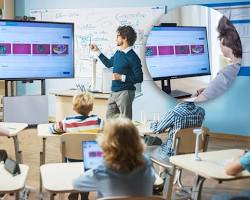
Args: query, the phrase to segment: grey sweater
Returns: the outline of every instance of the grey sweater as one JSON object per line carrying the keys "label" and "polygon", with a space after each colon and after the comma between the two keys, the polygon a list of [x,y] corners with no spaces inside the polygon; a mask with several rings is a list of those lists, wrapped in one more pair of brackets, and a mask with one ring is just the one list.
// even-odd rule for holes
{"label": "grey sweater", "polygon": [[236,78],[240,69],[240,65],[238,64],[231,64],[226,67],[218,72],[217,76],[210,82],[208,86],[202,93],[202,95],[204,95],[207,101],[215,98],[221,95],[229,89],[233,82]]}

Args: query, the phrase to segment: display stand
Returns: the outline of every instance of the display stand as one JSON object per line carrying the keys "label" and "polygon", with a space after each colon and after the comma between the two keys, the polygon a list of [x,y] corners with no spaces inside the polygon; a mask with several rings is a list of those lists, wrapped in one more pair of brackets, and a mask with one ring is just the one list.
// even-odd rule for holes
{"label": "display stand", "polygon": [[171,96],[175,98],[184,98],[192,96],[190,95],[192,94],[183,91],[177,90],[171,90],[171,86],[170,79],[165,79],[167,80],[161,80],[161,86],[162,90]]}
{"label": "display stand", "polygon": [[[171,86],[170,79],[163,79],[162,78],[161,83],[162,90],[171,96],[175,98],[184,98],[189,97],[192,95],[189,93],[187,93],[183,91],[177,90],[171,90]],[[176,27],[177,25],[177,23],[162,23],[158,26],[165,27]]]}

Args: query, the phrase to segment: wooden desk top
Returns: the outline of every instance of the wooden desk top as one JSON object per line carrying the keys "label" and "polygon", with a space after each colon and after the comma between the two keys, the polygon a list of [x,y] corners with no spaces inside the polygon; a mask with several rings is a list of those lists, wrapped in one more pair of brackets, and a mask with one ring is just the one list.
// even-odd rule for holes
{"label": "wooden desk top", "polygon": [[250,178],[250,174],[248,171],[244,171],[241,173],[235,176],[230,176],[225,173],[225,169],[224,168],[227,163],[232,159],[240,155],[244,152],[244,150],[238,149],[229,149],[227,150],[215,151],[199,153],[199,157],[203,160],[201,161],[197,161],[193,160],[194,154],[179,155],[170,157],[170,162],[177,166],[190,171],[205,178],[218,180],[219,181],[225,181],[238,179],[245,178]]}
{"label": "wooden desk top", "polygon": [[134,122],[135,125],[138,130],[140,135],[142,136],[152,134],[152,130],[150,129],[150,125],[151,124],[147,123]]}
{"label": "wooden desk top", "polygon": [[55,134],[50,133],[49,129],[49,125],[51,124],[39,124],[37,127],[37,132],[39,137],[47,138],[48,137],[59,136],[61,135]]}
{"label": "wooden desk top", "polygon": [[74,191],[72,183],[73,180],[78,177],[84,172],[83,167],[83,162],[77,162],[73,163],[53,163],[42,165],[40,168],[42,180],[43,185],[45,189],[51,192],[70,192]]}
{"label": "wooden desk top", "polygon": [[28,126],[29,125],[25,123],[21,123],[7,122],[0,122],[0,126],[1,126],[9,130],[9,136],[15,136]]}
{"label": "wooden desk top", "polygon": [[24,188],[29,168],[27,165],[19,164],[20,170],[21,170],[21,174],[14,176],[4,169],[4,164],[0,164],[0,191],[1,193],[8,192],[14,192],[22,189],[23,188]]}
{"label": "wooden desk top", "polygon": [[[80,93],[82,93],[78,90],[60,90],[56,91],[49,93],[52,94],[56,96],[65,96],[72,97]],[[111,94],[105,93],[92,93],[94,97],[94,98],[99,99],[108,99],[110,95]]]}
{"label": "wooden desk top", "polygon": [[[72,163],[53,163],[42,165],[40,168],[41,173],[42,181],[44,188],[50,192],[70,192],[74,191],[72,183],[73,180],[77,178],[83,173],[84,173],[83,166],[84,168],[83,162],[76,162]],[[155,173],[156,176],[155,185],[159,185],[163,183],[163,180],[156,174]]]}

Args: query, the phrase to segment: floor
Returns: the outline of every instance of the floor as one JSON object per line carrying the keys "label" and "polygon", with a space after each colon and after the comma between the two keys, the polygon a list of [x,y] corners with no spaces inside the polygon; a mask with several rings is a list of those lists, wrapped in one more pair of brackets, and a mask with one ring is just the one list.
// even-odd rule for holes
{"label": "floor", "polygon": [[[22,151],[23,163],[29,165],[30,167],[29,173],[27,181],[27,185],[31,190],[30,197],[28,198],[32,200],[39,199],[39,153],[42,149],[42,142],[41,138],[37,137],[36,129],[25,129],[19,136],[20,148]],[[224,182],[221,184],[215,181],[211,180],[206,180],[204,184],[202,195],[202,200],[210,200],[215,193],[223,192],[236,194],[242,190],[250,189],[249,187],[250,183],[250,179],[226,182]],[[250,148],[250,144],[246,142],[242,141],[232,140],[224,140],[220,139],[210,138],[208,150],[215,150],[231,148],[242,148],[240,149]],[[46,161],[47,163],[51,162],[60,162],[60,158],[59,137],[47,138]],[[0,137],[0,149],[6,149],[10,157],[15,158],[14,155],[13,140],[6,137]],[[184,171],[183,176],[183,184],[188,187],[192,187],[195,176],[191,172]],[[91,200],[95,199],[95,193],[91,193],[90,198]],[[4,199],[11,200],[15,198],[12,196],[10,196]],[[45,192],[45,199],[49,199],[47,194]],[[65,195],[65,199],[67,199],[67,195]],[[59,199],[57,196],[55,199]]]}

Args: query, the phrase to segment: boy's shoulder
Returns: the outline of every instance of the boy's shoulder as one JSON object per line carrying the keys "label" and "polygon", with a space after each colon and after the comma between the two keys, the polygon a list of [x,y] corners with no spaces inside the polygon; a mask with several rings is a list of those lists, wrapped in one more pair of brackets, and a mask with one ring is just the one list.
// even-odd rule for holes
{"label": "boy's shoulder", "polygon": [[88,117],[81,115],[72,115],[70,116],[66,116],[64,120],[82,120]]}

